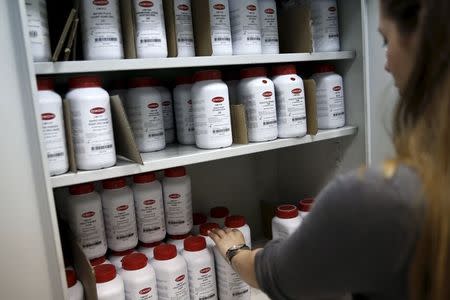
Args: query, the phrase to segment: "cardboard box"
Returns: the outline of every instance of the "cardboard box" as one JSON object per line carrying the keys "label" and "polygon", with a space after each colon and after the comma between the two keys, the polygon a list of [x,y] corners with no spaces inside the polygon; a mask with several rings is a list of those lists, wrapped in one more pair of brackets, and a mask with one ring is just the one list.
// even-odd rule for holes
{"label": "cardboard box", "polygon": [[190,2],[192,6],[193,23],[195,42],[195,48],[196,56],[211,56],[212,54],[211,34],[210,19],[209,0],[194,0]]}
{"label": "cardboard box", "polygon": [[278,16],[279,28],[280,50],[281,53],[313,53],[313,44],[311,22],[311,13],[307,7],[299,6],[280,11]]}
{"label": "cardboard box", "polygon": [[248,135],[247,122],[246,117],[245,106],[241,104],[237,105],[231,105],[231,116],[232,126],[233,144],[249,144]]}
{"label": "cardboard box", "polygon": [[130,59],[138,58],[137,57],[135,39],[136,33],[135,24],[135,17],[133,5],[132,0],[120,0],[119,4],[121,17],[122,34],[122,38],[124,50],[124,54],[125,58]]}
{"label": "cardboard box", "polygon": [[305,100],[307,119],[307,134],[314,135],[318,133],[317,107],[316,96],[316,84],[313,79],[303,80],[305,92]]}

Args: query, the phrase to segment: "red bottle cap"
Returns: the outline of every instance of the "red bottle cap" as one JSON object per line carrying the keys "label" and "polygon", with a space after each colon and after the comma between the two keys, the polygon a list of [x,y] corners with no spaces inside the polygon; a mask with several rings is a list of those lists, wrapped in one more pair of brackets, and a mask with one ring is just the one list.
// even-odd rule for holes
{"label": "red bottle cap", "polygon": [[267,76],[267,72],[266,68],[262,67],[257,67],[253,68],[250,68],[244,69],[240,71],[240,76],[242,79],[256,77],[265,77]]}
{"label": "red bottle cap", "polygon": [[149,243],[145,243],[141,242],[138,244],[142,247],[147,248],[155,248],[157,246],[162,244],[162,241],[158,241],[158,242]]}
{"label": "red bottle cap", "polygon": [[185,167],[178,167],[174,168],[166,169],[164,172],[164,176],[167,177],[182,177],[186,175],[186,171]]}
{"label": "red bottle cap", "polygon": [[105,264],[94,267],[94,270],[96,279],[96,283],[103,283],[108,282],[112,280],[116,277],[116,269],[114,265],[110,264]]}
{"label": "red bottle cap", "polygon": [[210,216],[213,218],[224,218],[228,216],[229,216],[230,212],[229,212],[228,208],[224,207],[213,207],[215,208],[211,208],[210,212]]}
{"label": "red bottle cap", "polygon": [[172,240],[183,240],[190,236],[190,235],[188,232],[187,234],[179,235],[168,235],[168,238]]}
{"label": "red bottle cap", "polygon": [[37,87],[39,91],[46,90],[53,90],[54,88],[54,82],[52,79],[48,78],[38,78],[37,81]]}
{"label": "red bottle cap", "polygon": [[154,248],[154,259],[159,260],[169,260],[175,258],[177,255],[177,250],[175,245],[169,244],[163,244]]}
{"label": "red bottle cap", "polygon": [[74,77],[70,79],[69,80],[69,88],[71,89],[80,88],[101,87],[102,83],[101,78],[98,76],[93,75],[89,76],[84,76]]}
{"label": "red bottle cap", "polygon": [[297,74],[296,66],[292,64],[288,64],[290,65],[282,65],[274,66],[272,69],[272,74],[273,76],[286,75],[292,75]]}
{"label": "red bottle cap", "polygon": [[183,77],[177,77],[176,80],[176,85],[191,84],[193,83],[193,78],[191,77],[185,76],[181,76]]}
{"label": "red bottle cap", "polygon": [[82,183],[84,184],[80,184],[72,186],[69,187],[69,191],[71,195],[79,195],[86,194],[90,193],[94,191],[95,187],[93,183]]}
{"label": "red bottle cap", "polygon": [[134,175],[133,178],[134,183],[143,184],[152,182],[156,180],[156,174],[153,172],[147,172],[149,173],[137,174],[139,175]]}
{"label": "red bottle cap", "polygon": [[131,271],[138,270],[143,268],[147,266],[148,260],[148,259],[145,254],[139,253],[132,253],[132,254],[125,256],[122,260],[122,267],[124,270]]}
{"label": "red bottle cap", "polygon": [[314,198],[307,198],[300,200],[298,203],[298,207],[299,211],[305,212],[309,212],[314,202]]}
{"label": "red bottle cap", "polygon": [[136,250],[133,248],[131,249],[130,249],[122,251],[111,251],[110,254],[111,256],[122,257],[133,253]]}
{"label": "red bottle cap", "polygon": [[205,223],[200,225],[200,234],[203,236],[208,236],[208,231],[209,231],[216,228],[220,228],[219,224],[215,223]]}
{"label": "red bottle cap", "polygon": [[289,219],[297,217],[299,213],[297,207],[293,205],[280,205],[282,206],[278,206],[276,210],[276,215],[278,218],[285,219]]}
{"label": "red bottle cap", "polygon": [[320,73],[335,72],[336,70],[335,66],[334,66],[330,64],[324,64],[316,66],[315,71],[316,69],[316,73]]}
{"label": "red bottle cap", "polygon": [[206,249],[206,241],[204,237],[200,236],[191,236],[184,240],[184,250],[191,252],[195,252],[200,251],[204,249]]}
{"label": "red bottle cap", "polygon": [[220,71],[218,70],[207,70],[203,71],[200,71],[195,73],[194,77],[194,81],[196,82],[210,80],[217,80],[222,78],[222,75]]}
{"label": "red bottle cap", "polygon": [[106,189],[118,189],[122,188],[126,186],[126,182],[125,178],[121,177],[117,178],[116,178],[105,180],[103,182],[103,188]]}
{"label": "red bottle cap", "polygon": [[245,217],[236,215],[234,216],[230,216],[226,218],[225,222],[225,226],[229,228],[238,228],[244,226],[246,223]]}
{"label": "red bottle cap", "polygon": [[134,78],[130,80],[129,79],[128,86],[129,88],[133,88],[150,87],[157,86],[158,84],[157,80],[149,77],[141,77],[137,78]]}
{"label": "red bottle cap", "polygon": [[76,274],[74,270],[65,270],[66,275],[66,279],[68,288],[70,288],[74,286],[76,284],[77,280]]}
{"label": "red bottle cap", "polygon": [[105,263],[106,259],[105,256],[100,256],[102,257],[95,258],[90,260],[90,263],[92,267],[94,267],[102,264]]}

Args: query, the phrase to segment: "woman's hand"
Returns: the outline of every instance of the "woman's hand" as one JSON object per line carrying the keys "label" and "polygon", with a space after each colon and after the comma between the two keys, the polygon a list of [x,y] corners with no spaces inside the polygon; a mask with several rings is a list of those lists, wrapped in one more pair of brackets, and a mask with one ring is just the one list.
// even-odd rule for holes
{"label": "woman's hand", "polygon": [[213,240],[222,256],[226,259],[226,254],[227,250],[236,245],[245,244],[245,240],[243,235],[240,230],[227,228],[225,229],[212,229],[209,233],[209,235]]}

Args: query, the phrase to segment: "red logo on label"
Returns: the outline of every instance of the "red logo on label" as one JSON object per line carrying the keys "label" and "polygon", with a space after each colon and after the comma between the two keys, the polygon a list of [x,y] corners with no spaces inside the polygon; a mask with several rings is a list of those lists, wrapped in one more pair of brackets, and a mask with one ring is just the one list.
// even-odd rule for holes
{"label": "red logo on label", "polygon": [[181,195],[177,194],[173,194],[169,195],[169,198],[173,199],[177,199],[181,197]]}
{"label": "red logo on label", "polygon": [[94,5],[101,6],[105,6],[109,4],[109,1],[107,0],[94,0],[93,3]]}
{"label": "red logo on label", "polygon": [[161,105],[166,106],[170,106],[171,105],[171,101],[165,101],[161,103],[163,104]]}
{"label": "red logo on label", "polygon": [[337,10],[336,7],[330,7],[328,10],[331,12],[335,12]]}
{"label": "red logo on label", "polygon": [[249,11],[255,11],[257,9],[255,5],[248,5],[247,8]]}
{"label": "red logo on label", "polygon": [[192,100],[188,100],[187,103],[191,105],[192,105]]}
{"label": "red logo on label", "polygon": [[216,103],[220,103],[224,101],[224,98],[222,97],[216,97],[212,99],[212,102]]}
{"label": "red logo on label", "polygon": [[268,91],[264,92],[262,95],[265,97],[270,97],[274,94],[272,92]]}
{"label": "red logo on label", "polygon": [[182,4],[178,6],[178,9],[184,11],[188,11],[189,10],[189,6],[184,4]]}
{"label": "red logo on label", "polygon": [[204,269],[200,270],[200,273],[204,274],[209,272],[211,269],[210,267],[205,267],[207,268],[202,268]]}
{"label": "red logo on label", "polygon": [[144,203],[142,204],[147,205],[152,205],[157,201],[153,200],[146,200],[142,202]]}
{"label": "red logo on label", "polygon": [[267,14],[274,14],[275,12],[275,10],[271,8],[268,8],[263,11]]}
{"label": "red logo on label", "polygon": [[298,88],[296,88],[291,91],[293,94],[300,94],[302,91],[302,89]]}
{"label": "red logo on label", "polygon": [[139,6],[146,8],[149,8],[154,6],[153,2],[149,1],[141,1],[140,3],[139,1]]}
{"label": "red logo on label", "polygon": [[179,276],[174,280],[177,282],[183,281],[185,277],[185,275],[181,275]]}
{"label": "red logo on label", "polygon": [[149,287],[147,288],[145,288],[139,291],[139,294],[142,295],[148,294],[152,289]]}
{"label": "red logo on label", "polygon": [[216,4],[212,7],[214,7],[214,9],[219,10],[224,10],[225,9],[225,5],[221,4]]}
{"label": "red logo on label", "polygon": [[82,217],[85,218],[90,218],[94,216],[95,214],[95,212],[91,211],[90,212],[86,212],[82,214]]}
{"label": "red logo on label", "polygon": [[49,113],[45,113],[41,114],[41,119],[45,121],[51,120],[55,118],[55,114]]}
{"label": "red logo on label", "polygon": [[118,207],[115,209],[118,211],[124,211],[128,209],[130,207],[127,205],[123,205]]}
{"label": "red logo on label", "polygon": [[333,89],[333,91],[337,91],[336,92],[341,90],[342,88],[339,86],[335,86]]}
{"label": "red logo on label", "polygon": [[97,107],[93,108],[89,111],[93,114],[103,114],[105,111],[105,109],[101,107]]}
{"label": "red logo on label", "polygon": [[159,104],[157,103],[150,103],[149,105],[148,103],[148,108],[153,109],[155,109],[159,107]]}

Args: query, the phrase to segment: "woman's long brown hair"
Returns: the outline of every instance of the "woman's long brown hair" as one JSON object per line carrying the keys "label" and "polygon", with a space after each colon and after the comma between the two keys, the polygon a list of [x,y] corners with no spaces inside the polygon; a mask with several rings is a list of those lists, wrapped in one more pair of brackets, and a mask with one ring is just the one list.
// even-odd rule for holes
{"label": "woman's long brown hair", "polygon": [[402,34],[407,35],[413,33],[418,36],[418,46],[416,50],[416,59],[413,71],[406,86],[401,92],[401,97],[395,112],[393,137],[396,153],[396,163],[405,163],[416,169],[422,180],[425,203],[425,217],[410,268],[410,300],[439,300],[450,299],[450,16],[450,0],[381,0],[381,6],[386,17],[393,20]]}

